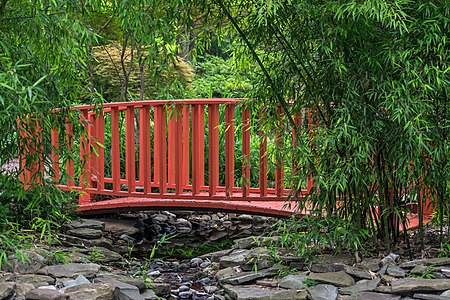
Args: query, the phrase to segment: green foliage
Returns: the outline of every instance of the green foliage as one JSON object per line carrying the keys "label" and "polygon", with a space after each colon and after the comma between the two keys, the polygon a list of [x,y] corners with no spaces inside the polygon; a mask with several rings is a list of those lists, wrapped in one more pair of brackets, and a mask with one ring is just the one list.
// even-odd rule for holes
{"label": "green foliage", "polygon": [[272,234],[280,237],[274,241],[272,246],[280,247],[289,253],[295,254],[303,257],[307,263],[311,262],[315,256],[330,251],[334,254],[338,254],[344,252],[352,254],[359,251],[364,252],[364,243],[369,238],[367,231],[357,228],[357,225],[350,221],[342,219],[337,216],[324,216],[320,217],[306,216],[299,219],[293,217],[287,220],[283,220],[275,224],[274,230]]}
{"label": "green foliage", "polygon": [[162,248],[158,250],[158,255],[162,256],[166,256],[180,258],[189,258],[189,259],[201,256],[202,255],[213,252],[228,249],[230,249],[232,245],[232,241],[227,239],[216,242],[205,242],[199,245],[200,246],[193,247],[189,245],[178,247]]}
{"label": "green foliage", "polygon": [[224,97],[243,98],[249,96],[252,88],[252,81],[251,74],[246,73],[242,70],[237,69],[234,65],[233,59],[230,58],[226,59],[220,57],[207,54],[197,56],[194,65],[196,74],[193,83],[193,97],[206,98],[212,97],[217,98]]}
{"label": "green foliage", "polygon": [[438,256],[441,257],[450,257],[450,243],[446,242],[442,242],[440,245],[440,250]]}

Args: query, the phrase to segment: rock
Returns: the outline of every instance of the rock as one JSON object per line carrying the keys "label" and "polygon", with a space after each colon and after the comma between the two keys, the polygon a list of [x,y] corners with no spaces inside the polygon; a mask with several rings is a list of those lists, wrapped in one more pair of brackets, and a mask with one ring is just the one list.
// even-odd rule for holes
{"label": "rock", "polygon": [[190,262],[191,267],[197,267],[203,263],[203,260],[200,258],[192,258]]}
{"label": "rock", "polygon": [[303,282],[306,280],[307,276],[306,274],[302,274],[300,275],[289,275],[284,277],[280,279],[279,284],[280,287],[288,289],[304,289],[307,287]]}
{"label": "rock", "polygon": [[191,297],[193,293],[191,290],[187,290],[189,291],[183,291],[178,293],[178,297],[182,299],[187,299]]}
{"label": "rock", "polygon": [[441,292],[450,289],[450,279],[433,279],[411,278],[404,278],[392,282],[390,289],[391,293],[398,294],[409,294],[413,292]]}
{"label": "rock", "polygon": [[335,264],[340,264],[353,265],[355,260],[356,259],[352,256],[344,254],[332,255],[326,254],[328,255],[320,255],[316,257],[314,263],[318,263]]}
{"label": "rock", "polygon": [[157,296],[164,297],[168,296],[170,293],[170,285],[166,283],[158,283],[154,282],[153,284],[152,282],[152,289],[155,293]]}
{"label": "rock", "polygon": [[[35,287],[33,284],[27,283],[16,283],[15,291],[16,297],[17,300],[20,296],[21,297],[25,298],[26,293],[27,293],[32,290],[36,288]],[[2,299],[1,296],[0,299]]]}
{"label": "rock", "polygon": [[22,258],[18,258],[13,256],[9,257],[8,260],[9,264],[3,263],[1,269],[5,271],[23,274],[29,274],[36,273],[40,269],[46,265],[46,261],[44,257],[32,250],[25,250],[20,252]]}
{"label": "rock", "polygon": [[66,225],[67,228],[69,229],[73,229],[86,228],[98,230],[103,231],[105,228],[105,223],[101,221],[90,219],[80,219],[82,220],[77,220],[73,221]]}
{"label": "rock", "polygon": [[14,282],[3,282],[1,283],[0,284],[0,299],[7,299],[13,295],[16,285]]}
{"label": "rock", "polygon": [[143,296],[139,293],[139,289],[136,287],[132,285],[118,281],[117,280],[114,284],[116,288],[114,294],[114,299],[117,300],[145,300]]}
{"label": "rock", "polygon": [[115,285],[108,283],[109,284],[103,283],[90,283],[92,284],[87,284],[71,287],[65,290],[64,296],[69,296],[70,300],[109,300],[113,299],[116,288]]}
{"label": "rock", "polygon": [[251,237],[246,237],[238,239],[233,240],[233,246],[231,246],[235,249],[250,249],[251,247],[258,246],[267,246],[279,239],[278,235],[273,237],[255,236],[249,236]]}
{"label": "rock", "polygon": [[440,257],[442,258],[437,258],[423,259],[405,262],[401,264],[400,265],[401,268],[412,268],[419,264],[428,266],[430,265],[439,266],[443,266],[450,265],[450,257]]}
{"label": "rock", "polygon": [[449,278],[450,278],[450,269],[444,268],[442,270],[441,268],[441,273],[445,276]]}
{"label": "rock", "polygon": [[450,290],[446,290],[448,291],[444,291],[442,294],[441,292],[441,296],[450,297]]}
{"label": "rock", "polygon": [[148,290],[141,294],[141,295],[144,299],[145,300],[158,300],[159,298],[155,293],[153,290]]}
{"label": "rock", "polygon": [[130,236],[135,234],[139,232],[139,229],[135,227],[136,221],[137,220],[131,219],[119,219],[115,218],[113,219],[109,218],[105,218],[100,220],[104,222],[105,229],[104,227],[104,232],[108,232],[115,236],[120,236],[123,234]]}
{"label": "rock", "polygon": [[216,231],[214,232],[210,235],[208,239],[211,241],[216,241],[225,237],[228,235],[227,231]]}
{"label": "rock", "polygon": [[94,277],[98,272],[100,270],[100,266],[97,264],[87,263],[89,264],[79,264],[69,263],[71,264],[47,266],[43,268],[38,271],[38,274],[48,275],[53,277],[74,278],[80,275],[90,278]]}
{"label": "rock", "polygon": [[62,291],[66,290],[68,288],[84,284],[90,284],[90,281],[83,276],[84,275],[79,275],[76,279],[72,280],[70,280],[63,282],[64,288],[60,290]]}
{"label": "rock", "polygon": [[224,279],[229,278],[237,274],[242,272],[242,270],[238,267],[228,267],[218,271],[215,275],[215,276],[219,282],[220,281]]}
{"label": "rock", "polygon": [[377,272],[380,269],[378,260],[373,258],[368,258],[356,265],[356,267],[373,272]]}
{"label": "rock", "polygon": [[344,287],[354,285],[355,283],[354,279],[349,275],[343,271],[338,271],[340,272],[320,273],[311,273],[308,277],[308,279],[317,281],[322,283],[326,283],[334,285],[338,287]]}
{"label": "rock", "polygon": [[279,285],[279,280],[275,278],[265,278],[263,279],[257,280],[256,283],[257,285],[269,287],[278,287]]}
{"label": "rock", "polygon": [[204,286],[203,289],[204,289],[206,293],[211,294],[215,293],[216,292],[218,288],[215,286]]}
{"label": "rock", "polygon": [[395,264],[395,262],[399,257],[399,255],[394,253],[391,253],[385,257],[380,261],[380,265]]}
{"label": "rock", "polygon": [[414,267],[410,272],[412,274],[418,275],[422,275],[429,271],[429,267],[419,264],[415,266]]}
{"label": "rock", "polygon": [[31,284],[36,288],[37,288],[41,286],[52,285],[55,283],[55,279],[49,276],[33,274],[24,274],[26,275],[21,275],[17,276],[16,280],[16,283],[27,283]]}
{"label": "rock", "polygon": [[94,247],[90,249],[90,258],[91,262],[98,263],[107,263],[112,262],[119,261],[123,260],[123,257],[119,254],[118,253],[103,247]]}
{"label": "rock", "polygon": [[414,299],[431,300],[450,300],[450,297],[440,296],[442,295],[426,294],[414,294],[413,297]]}
{"label": "rock", "polygon": [[319,284],[315,286],[308,287],[307,290],[309,297],[309,299],[314,300],[336,300],[338,295],[338,288],[332,285],[323,284]]}
{"label": "rock", "polygon": [[220,258],[229,254],[234,250],[230,249],[224,249],[226,250],[222,250],[210,253],[205,254],[199,257],[200,258],[204,259],[208,259],[212,262],[219,262],[219,260]]}
{"label": "rock", "polygon": [[345,272],[350,275],[357,278],[362,279],[367,279],[369,280],[373,278],[369,272],[370,271],[360,269],[360,268],[348,266],[345,266]]}
{"label": "rock", "polygon": [[0,283],[2,282],[15,281],[16,279],[16,274],[10,273],[6,273],[0,272]]}
{"label": "rock", "polygon": [[190,287],[185,285],[181,285],[178,289],[179,292],[189,291],[190,289]]}
{"label": "rock", "polygon": [[271,289],[264,287],[254,285],[240,286],[236,286],[224,285],[223,287],[226,294],[232,298],[230,299],[249,300],[299,300],[303,300],[307,298],[307,294],[306,290],[297,290],[275,289]]}
{"label": "rock", "polygon": [[138,278],[134,278],[123,275],[116,274],[112,273],[104,273],[97,275],[94,279],[94,283],[112,283],[118,281],[132,285],[138,288],[141,292],[145,290],[146,289],[146,285],[144,281]]}
{"label": "rock", "polygon": [[103,247],[108,249],[112,249],[113,248],[111,240],[104,238],[94,239],[90,240],[77,237],[68,235],[60,234],[59,237],[61,238],[61,242],[66,245],[71,246],[93,247],[95,246],[99,247]]}
{"label": "rock", "polygon": [[339,290],[341,294],[354,294],[362,292],[369,292],[375,290],[381,282],[381,279],[377,277],[377,278],[370,280],[362,280],[358,282],[354,285],[348,287],[342,288]]}
{"label": "rock", "polygon": [[392,264],[388,266],[386,273],[391,276],[399,278],[400,277],[402,278],[406,276],[406,271],[399,267],[395,265]]}
{"label": "rock", "polygon": [[26,294],[26,299],[35,300],[63,300],[67,298],[60,292],[56,290],[50,289],[44,289],[38,288],[28,291]]}
{"label": "rock", "polygon": [[77,229],[72,229],[67,231],[67,234],[73,236],[81,238],[90,240],[95,239],[101,238],[103,234],[101,230],[94,229],[88,228],[75,228]]}
{"label": "rock", "polygon": [[345,266],[344,264],[336,263],[331,264],[327,263],[313,263],[311,266],[310,271],[316,273],[321,273],[336,272],[345,270]]}
{"label": "rock", "polygon": [[221,268],[232,267],[237,266],[243,264],[247,262],[247,257],[246,257],[250,250],[240,249],[239,250],[235,250],[227,255],[220,258],[219,259],[219,263]]}
{"label": "rock", "polygon": [[387,294],[371,292],[362,292],[360,293],[356,293],[350,296],[346,296],[342,297],[342,300],[362,300],[360,299],[369,300],[400,300],[402,296]]}
{"label": "rock", "polygon": [[266,269],[256,272],[245,272],[239,273],[233,276],[226,278],[219,282],[228,283],[235,285],[246,283],[259,279],[275,275],[277,273],[278,269]]}

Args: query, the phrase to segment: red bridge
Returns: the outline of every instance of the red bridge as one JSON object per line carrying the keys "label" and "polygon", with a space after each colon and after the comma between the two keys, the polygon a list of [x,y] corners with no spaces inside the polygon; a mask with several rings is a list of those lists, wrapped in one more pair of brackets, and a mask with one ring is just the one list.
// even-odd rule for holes
{"label": "red bridge", "polygon": [[[195,99],[189,100],[107,103],[100,109],[92,105],[75,107],[80,113],[81,123],[87,133],[78,141],[73,138],[73,124],[67,123],[64,130],[53,129],[51,133],[52,151],[50,158],[53,171],[51,176],[62,190],[79,191],[79,211],[85,215],[124,210],[161,209],[212,210],[241,212],[277,216],[291,216],[297,206],[295,201],[287,202],[292,193],[285,185],[285,168],[282,155],[274,155],[275,148],[282,149],[284,141],[279,131],[270,137],[260,129],[258,112],[251,112],[248,104],[238,99]],[[71,147],[75,156],[62,158],[57,152],[60,147]],[[312,183],[305,179],[303,192],[296,199],[309,192]],[[23,180],[28,183],[33,172],[29,170],[23,173]]]}

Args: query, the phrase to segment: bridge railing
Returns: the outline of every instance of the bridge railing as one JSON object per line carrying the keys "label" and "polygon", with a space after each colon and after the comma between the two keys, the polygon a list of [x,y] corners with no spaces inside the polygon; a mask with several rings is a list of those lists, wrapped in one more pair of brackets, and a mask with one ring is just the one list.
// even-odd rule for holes
{"label": "bridge railing", "polygon": [[[65,127],[65,138],[61,137],[61,129],[53,128],[50,135],[53,150],[49,157],[53,171],[50,175],[61,189],[80,191],[80,205],[113,197],[139,197],[144,198],[210,200],[218,199],[237,200],[244,200],[253,198],[284,201],[290,194],[290,189],[284,186],[285,168],[282,155],[272,159],[268,155],[268,143],[274,143],[274,147],[282,147],[284,140],[277,134],[275,138],[270,138],[256,126],[259,121],[250,110],[250,106],[238,99],[194,99],[190,100],[160,100],[136,102],[106,103],[101,108],[91,105],[74,107],[80,112],[81,125],[86,129],[79,142],[72,137],[72,123],[69,119]],[[60,147],[77,148],[73,150],[77,157],[62,158],[58,155]],[[311,187],[311,182],[308,182],[301,194],[307,193]],[[256,165],[259,172],[251,174],[251,167]],[[274,170],[272,179],[268,177],[269,169]]]}

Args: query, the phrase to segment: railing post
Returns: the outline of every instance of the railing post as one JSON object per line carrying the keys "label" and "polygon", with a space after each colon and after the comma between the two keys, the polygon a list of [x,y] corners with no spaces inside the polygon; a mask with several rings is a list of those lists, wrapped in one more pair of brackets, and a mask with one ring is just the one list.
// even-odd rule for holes
{"label": "railing post", "polygon": [[136,183],[135,182],[136,178],[135,159],[135,147],[134,124],[134,119],[135,117],[134,106],[128,106],[126,109],[126,172],[127,176],[128,192],[135,192]]}
{"label": "railing post", "polygon": [[82,189],[79,196],[79,204],[81,205],[89,203],[91,201],[91,197],[90,193],[86,192],[86,187],[91,187],[92,183],[91,155],[89,142],[90,140],[89,134],[90,130],[89,117],[89,112],[87,109],[83,109],[80,116],[81,120],[81,124],[83,125],[84,131],[81,137],[80,144],[80,156],[81,168],[82,168],[79,181]]}
{"label": "railing post", "polygon": [[242,107],[241,113],[242,113],[242,197],[248,197],[249,193],[250,183],[250,157],[251,159],[250,152],[250,109],[247,107]]}
{"label": "railing post", "polygon": [[226,196],[231,198],[232,194],[232,190],[234,186],[234,112],[235,104],[228,104],[225,109],[225,127],[226,125],[225,134],[225,176]]}
{"label": "railing post", "polygon": [[211,196],[216,195],[219,178],[219,127],[218,129],[219,121],[219,106],[216,104],[209,104],[208,107],[208,131],[209,129],[208,138],[208,150],[209,178],[208,182],[209,188],[209,195]]}
{"label": "railing post", "polygon": [[151,193],[151,168],[150,145],[150,106],[144,105],[140,111],[140,156],[139,165],[140,175],[139,180],[143,181],[144,190],[144,194]]}
{"label": "railing post", "polygon": [[111,110],[111,153],[112,151],[111,157],[112,173],[113,189],[116,193],[121,190],[121,185],[120,180],[121,182],[120,163],[120,139],[119,116],[119,111],[118,107],[113,107]]}
{"label": "railing post", "polygon": [[154,162],[155,176],[155,182],[159,182],[159,191],[161,195],[167,192],[167,171],[166,140],[166,109],[164,105],[159,105],[155,107],[155,118],[154,148],[155,158]]}
{"label": "railing post", "polygon": [[204,105],[194,104],[192,107],[192,183],[193,189],[192,191],[193,195],[199,194],[201,185],[204,185],[204,145]]}

